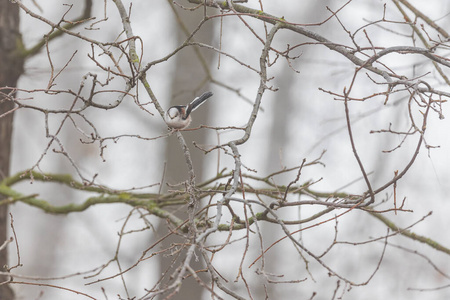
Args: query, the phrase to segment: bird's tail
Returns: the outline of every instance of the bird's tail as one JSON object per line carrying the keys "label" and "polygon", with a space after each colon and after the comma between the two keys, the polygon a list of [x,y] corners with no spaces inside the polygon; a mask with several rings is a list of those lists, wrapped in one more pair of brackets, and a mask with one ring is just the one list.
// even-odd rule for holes
{"label": "bird's tail", "polygon": [[206,92],[201,95],[195,98],[188,106],[186,112],[186,116],[189,116],[190,113],[196,109],[202,104],[209,98],[214,95],[213,94],[212,92]]}

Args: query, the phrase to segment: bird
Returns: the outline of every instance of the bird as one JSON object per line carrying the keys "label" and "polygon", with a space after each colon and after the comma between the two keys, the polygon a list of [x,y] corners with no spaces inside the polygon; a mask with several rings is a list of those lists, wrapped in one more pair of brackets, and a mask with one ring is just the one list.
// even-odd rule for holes
{"label": "bird", "polygon": [[195,110],[209,98],[214,94],[211,92],[206,92],[201,95],[197,97],[193,100],[187,105],[178,105],[170,107],[166,112],[164,116],[164,120],[167,125],[171,128],[177,130],[183,129],[187,128],[190,124],[192,120],[191,113]]}

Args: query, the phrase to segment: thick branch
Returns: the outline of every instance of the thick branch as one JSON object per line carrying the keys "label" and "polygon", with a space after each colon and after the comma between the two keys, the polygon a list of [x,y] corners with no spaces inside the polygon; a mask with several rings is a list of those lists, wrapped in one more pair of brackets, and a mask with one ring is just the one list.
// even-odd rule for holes
{"label": "thick branch", "polygon": [[[322,44],[326,47],[333,51],[340,53],[356,65],[364,68],[383,77],[388,82],[392,82],[391,76],[396,76],[372,66],[365,61],[359,58],[351,51],[346,47],[331,41],[322,36],[299,25],[288,22],[285,19],[277,17],[261,11],[237,4],[233,4],[233,9],[237,12],[266,22],[274,25],[280,22],[280,28],[296,32],[302,35],[310,38]],[[227,1],[206,1],[207,5],[213,7],[219,7],[223,9],[229,9]],[[201,4],[205,3],[205,0],[189,0],[190,3]]]}

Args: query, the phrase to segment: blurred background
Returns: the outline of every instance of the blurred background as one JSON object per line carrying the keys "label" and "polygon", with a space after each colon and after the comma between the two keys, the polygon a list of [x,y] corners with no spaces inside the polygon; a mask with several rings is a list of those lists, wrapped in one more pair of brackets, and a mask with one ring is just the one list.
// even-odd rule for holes
{"label": "blurred background", "polygon": [[[320,180],[313,189],[324,192],[340,191],[357,194],[364,192],[366,187],[349,142],[343,102],[319,89],[340,93],[351,84],[355,66],[344,57],[320,45],[306,44],[291,51],[300,58],[288,62],[280,57],[268,71],[269,83],[277,92],[266,91],[250,140],[239,148],[244,166],[262,177],[285,168],[300,165],[303,158],[310,161],[322,156],[322,164],[303,169],[301,182]],[[110,110],[90,110],[85,113],[102,137],[134,136],[105,140],[101,158],[99,143],[85,143],[88,139],[80,133],[91,130],[84,120],[76,120],[79,127],[65,126],[59,135],[66,151],[77,165],[79,174],[65,156],[50,150],[42,156],[49,142],[46,133],[44,113],[30,109],[20,109],[15,114],[11,174],[35,167],[37,171],[78,175],[115,189],[143,188],[144,192],[158,193],[170,189],[166,184],[176,184],[189,178],[182,151],[175,136],[149,139],[167,134],[167,128],[140,85],[134,92],[137,98],[126,97],[119,108]],[[193,114],[193,126],[243,126],[249,119],[259,83],[259,75],[235,60],[258,69],[263,44],[236,15],[208,20],[195,36],[195,40],[232,55],[236,60],[206,48],[187,47],[166,61],[151,67],[147,73],[147,79],[163,108],[185,104],[205,91],[212,91],[215,96]],[[447,299],[450,295],[449,288],[435,289],[449,284],[449,256],[416,241],[397,236],[390,239],[378,271],[368,285],[350,287],[332,277],[317,262],[311,262],[308,271],[289,241],[283,241],[268,252],[265,267],[277,275],[284,274],[283,281],[308,279],[294,284],[273,284],[266,288],[272,299],[312,299],[338,299]],[[122,204],[94,206],[83,212],[66,215],[52,215],[18,202],[10,207],[19,244],[22,267],[16,272],[36,277],[57,277],[84,272],[100,267],[114,257],[119,239],[118,234],[132,208]],[[450,144],[448,119],[439,119],[436,113],[428,118],[426,144],[440,147],[427,149],[423,146],[415,164],[396,186],[397,202],[406,198],[405,207],[412,213],[385,214],[400,227],[410,226],[429,213],[434,213],[410,230],[449,246],[449,186]],[[374,187],[378,187],[394,176],[395,170],[402,170],[413,154],[419,136],[409,137],[396,152],[382,153],[398,146],[404,136],[389,134],[370,134],[371,130],[392,129],[406,132],[410,126],[407,93],[396,93],[384,104],[384,96],[349,103],[356,147]],[[166,56],[182,43],[203,18],[203,9],[185,10],[169,1],[122,1],[131,13],[130,19],[143,65]],[[327,264],[356,283],[366,282],[377,267],[385,241],[355,245],[387,234],[387,227],[362,211],[355,211],[340,218],[338,240],[349,242],[338,246],[326,258]],[[355,47],[342,25],[352,33],[370,22],[383,19],[400,22],[404,19],[391,1],[352,1],[338,13],[341,24],[334,17],[325,23],[307,28],[334,42]],[[87,56],[93,52],[90,43],[68,36],[49,42],[52,63],[57,71],[68,65],[55,81],[54,89],[77,91],[87,72],[97,73],[100,83],[109,78]],[[233,159],[214,150],[206,155],[193,145],[193,141],[207,148],[240,137],[241,131],[200,129],[183,133],[190,148],[198,183],[215,176],[222,168],[233,169]],[[263,1],[264,12],[300,24],[320,24],[348,1]],[[403,24],[382,23],[368,27],[354,36],[355,42],[368,48],[371,44],[384,47],[414,44],[410,27]],[[113,2],[94,1],[92,13],[97,19],[96,30],[77,29],[83,34],[105,42],[125,39],[119,14]],[[432,64],[422,55],[395,55],[383,57],[383,63],[408,77],[423,76],[434,88],[449,92],[449,88],[436,74]],[[121,243],[120,254],[124,268],[132,265],[144,250],[160,238],[164,220],[150,216],[151,228],[127,236]],[[48,282],[87,293],[98,299],[117,299],[126,295],[120,277],[90,285],[84,285],[97,279],[75,276]],[[125,279],[129,294],[138,299],[155,284],[170,259],[155,258],[126,273]],[[36,193],[55,205],[83,202],[90,194],[59,185],[25,181],[13,187],[26,195]],[[24,76],[20,77],[19,88],[37,90],[47,87],[50,78],[49,57],[45,50],[26,61]],[[335,237],[335,221],[295,235],[317,253],[325,251]],[[17,299],[85,299],[79,295],[56,289],[34,286],[16,285]],[[442,0],[422,1],[409,1],[445,29],[450,25],[450,2]],[[50,29],[48,25],[21,12],[21,30],[26,47],[34,46]],[[235,253],[242,250],[242,243],[227,246],[215,259],[221,271],[233,280],[242,257]],[[74,98],[63,93],[54,95],[19,92],[18,98],[33,97],[27,103],[46,108],[69,107]],[[68,9],[66,2],[37,1],[39,8],[31,2],[25,3],[31,10],[56,23]],[[352,91],[354,97],[363,97],[385,91],[387,86],[374,84],[371,78],[360,75]],[[279,31],[272,46],[282,51],[289,46],[312,42],[309,38],[287,31]],[[95,98],[98,103],[112,103],[126,84],[116,76]],[[265,280],[246,267],[259,255],[258,239],[254,238],[246,259],[244,272],[247,280],[256,287]],[[210,295],[187,281],[181,299],[211,299]],[[281,231],[262,222],[265,248],[283,236]],[[260,20],[244,18],[260,37],[265,37],[266,29]],[[285,217],[299,218],[316,211],[315,206],[301,209],[294,208]],[[47,128],[54,133],[65,115],[50,115]],[[76,1],[64,19],[71,20],[83,10],[82,1]],[[272,178],[278,184],[286,184],[295,179],[295,172]],[[392,190],[386,192],[387,203],[378,206],[379,210],[392,208]],[[136,229],[144,227],[137,215],[126,225]],[[264,289],[255,288],[254,299],[264,299]],[[100,277],[116,274],[118,269],[111,266]],[[260,2],[250,0],[245,6],[260,9]],[[16,259],[14,245],[10,245],[11,265]],[[228,233],[219,233],[213,238],[223,242]],[[208,15],[219,15],[221,10],[208,8]],[[236,282],[236,290],[245,294],[243,286]],[[427,32],[435,38],[437,34],[426,27]],[[109,59],[101,56],[97,60],[105,62]],[[135,99],[148,110],[141,109]],[[276,60],[272,52],[269,60]],[[383,78],[372,78],[379,83]]]}

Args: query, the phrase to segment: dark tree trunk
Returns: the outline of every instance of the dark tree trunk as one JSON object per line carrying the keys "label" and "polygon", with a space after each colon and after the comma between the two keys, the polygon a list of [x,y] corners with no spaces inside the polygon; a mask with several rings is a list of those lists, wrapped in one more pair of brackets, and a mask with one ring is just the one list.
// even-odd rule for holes
{"label": "dark tree trunk", "polygon": [[[23,60],[20,54],[20,48],[22,44],[19,28],[19,9],[17,5],[13,4],[8,0],[0,0],[0,181],[9,175],[10,160],[11,154],[11,141],[13,125],[13,113],[14,103],[11,99],[15,96],[14,89],[17,84],[18,79],[23,72]],[[7,235],[9,222],[7,205],[0,205],[0,244],[7,240]],[[0,299],[5,300],[14,299],[14,293],[9,285],[0,285]],[[1,271],[5,271],[3,268],[8,265],[8,253],[7,248],[0,252],[0,263]],[[5,276],[0,276],[0,283],[9,279]],[[0,194],[0,201],[3,199]]]}

